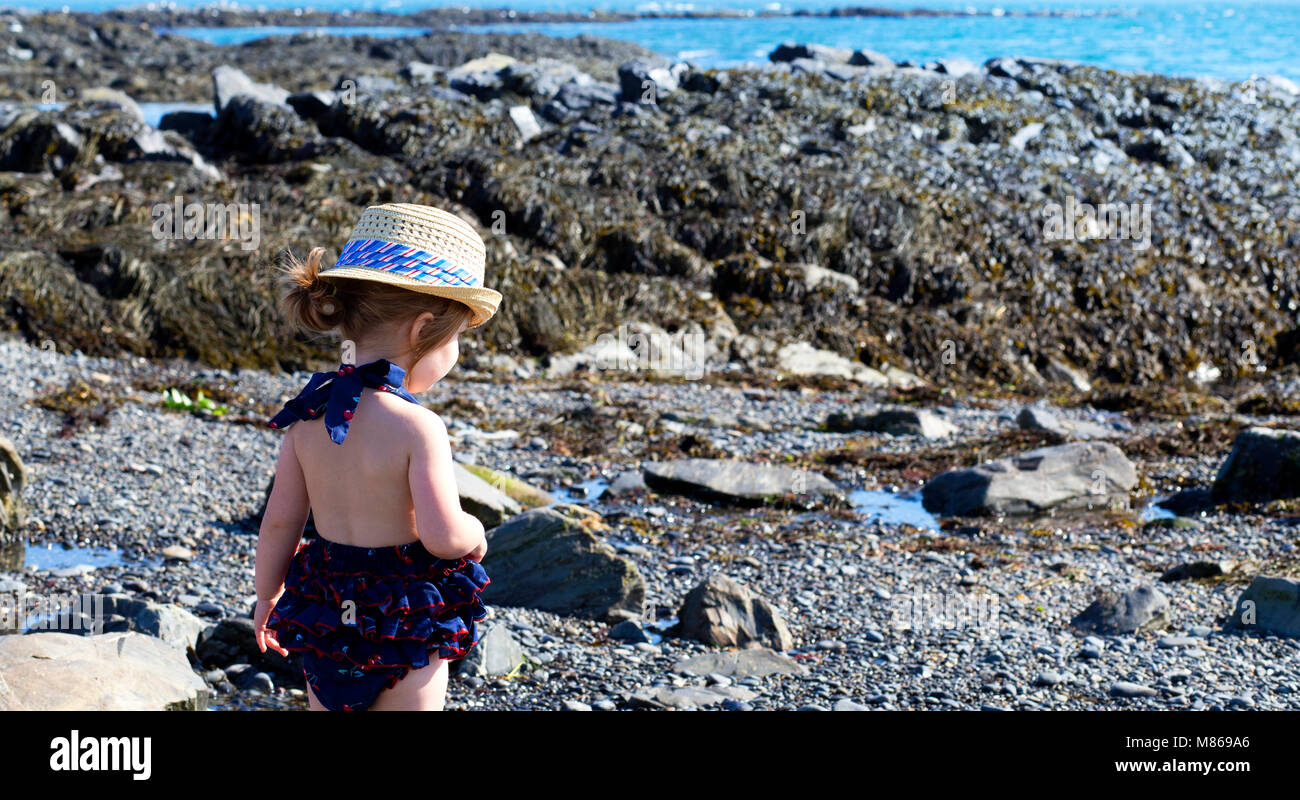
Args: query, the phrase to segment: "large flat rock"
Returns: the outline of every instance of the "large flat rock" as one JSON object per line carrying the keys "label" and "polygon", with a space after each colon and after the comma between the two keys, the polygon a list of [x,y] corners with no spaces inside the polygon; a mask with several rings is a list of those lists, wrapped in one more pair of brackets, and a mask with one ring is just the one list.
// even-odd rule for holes
{"label": "large flat rock", "polygon": [[0,711],[9,710],[204,710],[210,693],[201,677],[193,671],[184,651],[157,638],[133,632],[87,636],[52,632],[0,637]]}
{"label": "large flat rock", "polygon": [[736,678],[763,677],[774,674],[785,674],[806,675],[809,671],[807,667],[789,657],[766,648],[756,649],[732,650],[703,654],[676,662],[673,671],[700,676],[715,674]]}
{"label": "large flat rock", "polygon": [[922,491],[923,505],[932,513],[943,515],[1011,514],[1031,514],[1054,509],[1069,510],[1110,507],[1119,504],[1127,506],[1129,493],[1137,483],[1136,469],[1119,448],[1105,442],[1078,442],[1036,449],[1011,458],[989,461],[977,466],[944,472],[927,482]]}
{"label": "large flat rock", "polygon": [[647,486],[657,492],[690,495],[743,505],[755,505],[791,496],[809,495],[834,497],[840,495],[838,488],[821,473],[788,467],[719,459],[684,459],[668,462],[648,462],[642,465]]}
{"label": "large flat rock", "polygon": [[455,478],[462,507],[468,513],[478,518],[486,528],[494,527],[522,511],[522,506],[503,491],[490,484],[458,462],[453,462]]}

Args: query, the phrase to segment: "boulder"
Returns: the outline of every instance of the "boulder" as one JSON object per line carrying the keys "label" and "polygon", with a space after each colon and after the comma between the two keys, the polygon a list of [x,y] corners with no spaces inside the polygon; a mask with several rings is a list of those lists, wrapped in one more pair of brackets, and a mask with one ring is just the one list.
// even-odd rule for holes
{"label": "boulder", "polygon": [[1084,421],[1077,422],[1063,419],[1053,409],[1039,405],[1031,405],[1023,408],[1017,416],[1017,424],[1022,430],[1048,433],[1061,439],[1101,439],[1120,437],[1120,432],[1100,424]]}
{"label": "boulder", "polygon": [[488,483],[458,462],[452,462],[462,508],[468,513],[478,518],[487,530],[494,527],[522,510],[521,506],[507,494]]}
{"label": "boulder", "polygon": [[1239,433],[1235,438],[1231,452],[1219,471],[1213,486],[1213,497],[1220,502],[1259,501],[1300,496],[1300,432],[1296,431],[1258,427],[1251,427]]}
{"label": "boulder", "polygon": [[876,51],[865,49],[858,49],[853,52],[848,61],[848,64],[855,66],[890,68],[894,67],[895,63],[890,57]]}
{"label": "boulder", "polygon": [[119,109],[126,112],[142,123],[146,122],[144,112],[137,103],[127,94],[119,90],[101,87],[94,87],[82,91],[79,98],[81,104],[92,104]]}
{"label": "boulder", "polygon": [[0,435],[0,539],[16,534],[25,525],[25,510],[22,498],[22,492],[26,478],[25,470],[16,448],[9,439]]}
{"label": "boulder", "polygon": [[489,100],[500,96],[506,86],[501,73],[506,67],[515,65],[517,61],[512,57],[493,52],[462,64],[446,72],[450,88],[482,100]]}
{"label": "boulder", "polygon": [[1041,448],[1010,458],[991,461],[972,467],[944,472],[927,482],[922,491],[923,505],[929,512],[942,515],[1030,514],[1053,510],[1075,510],[1110,507],[1128,501],[1128,494],[1138,482],[1135,468],[1119,448],[1103,442],[1081,442]]}
{"label": "boulder", "polygon": [[27,111],[19,114],[6,129],[0,143],[0,170],[35,173],[48,170],[55,175],[60,175],[74,164],[82,153],[86,141],[81,133],[71,125],[49,113]]}
{"label": "boulder", "polygon": [[579,111],[596,106],[613,106],[617,103],[620,87],[614,83],[596,82],[584,83],[570,82],[561,85],[555,94],[553,99],[565,108],[575,111]]}
{"label": "boulder", "polygon": [[1150,585],[1144,585],[1123,593],[1106,592],[1072,620],[1070,626],[1080,633],[1102,635],[1123,635],[1161,627],[1168,623],[1169,602],[1163,594]]}
{"label": "boulder", "polygon": [[301,678],[301,655],[292,652],[286,657],[273,650],[269,649],[264,653],[259,650],[254,637],[254,628],[252,619],[248,617],[231,617],[204,628],[195,646],[195,657],[204,668],[224,668],[236,664],[250,665],[254,668],[293,677]]}
{"label": "boulder", "polygon": [[555,503],[555,498],[549,493],[528,483],[513,475],[476,464],[460,464],[463,468],[500,491],[504,492],[508,497],[526,508],[547,506]]}
{"label": "boulder", "polygon": [[191,667],[184,650],[147,635],[131,632],[84,636],[53,632],[0,637],[0,710],[104,710],[119,711],[204,710],[211,695],[203,680]]}
{"label": "boulder", "polygon": [[717,459],[683,459],[669,462],[646,462],[643,467],[646,485],[655,492],[688,495],[740,505],[751,506],[794,496],[809,495],[824,497],[838,497],[841,493],[835,485],[821,473],[788,467]]}
{"label": "boulder", "polygon": [[600,620],[622,619],[640,612],[644,603],[645,585],[634,564],[598,537],[609,530],[598,514],[578,506],[564,504],[522,513],[487,532],[488,551],[482,564],[493,580],[481,595],[486,604],[531,608]]}
{"label": "boulder", "polygon": [[781,347],[776,353],[776,366],[779,372],[797,376],[822,376],[846,378],[871,386],[889,386],[889,380],[883,373],[833,352],[819,349],[806,342],[794,342]]}
{"label": "boulder", "polygon": [[215,113],[219,115],[234,98],[242,95],[263,103],[289,109],[287,102],[290,92],[271,83],[259,83],[252,81],[241,69],[223,64],[212,71],[213,96]]}
{"label": "boulder", "polygon": [[827,416],[825,425],[828,430],[840,432],[859,431],[886,433],[892,435],[918,435],[928,439],[944,438],[953,435],[959,429],[931,411],[906,407],[883,410],[872,414],[854,414],[843,412],[835,412]]}
{"label": "boulder", "polygon": [[620,65],[618,71],[620,90],[620,98],[623,102],[654,104],[660,98],[671,94],[679,89],[678,79],[688,69],[684,63],[673,63],[663,60],[634,59]]}
{"label": "boulder", "polygon": [[793,62],[797,60],[813,60],[820,61],[830,64],[851,64],[856,52],[848,49],[832,47],[815,44],[804,44],[782,43],[769,54],[769,60],[774,63]]}
{"label": "boulder", "polygon": [[112,594],[105,597],[103,612],[106,618],[118,614],[126,620],[127,630],[142,633],[156,637],[183,650],[195,646],[206,624],[192,613],[178,606],[138,599],[122,594]]}
{"label": "boulder", "polygon": [[239,152],[254,163],[274,163],[299,157],[307,152],[308,145],[322,139],[316,127],[302,118],[287,104],[272,104],[248,95],[237,95],[226,103],[216,121],[213,138],[224,149]]}
{"label": "boulder", "polygon": [[500,70],[499,75],[504,89],[517,95],[545,100],[553,98],[563,86],[570,83],[579,84],[595,82],[592,77],[568,62],[549,58],[541,58],[533,62],[515,62],[508,64]]}
{"label": "boulder", "polygon": [[1300,580],[1282,577],[1257,576],[1240,596],[1225,627],[1229,630],[1255,630],[1290,637],[1300,637]]}
{"label": "boulder", "polygon": [[679,610],[679,635],[719,647],[750,648],[768,647],[777,651],[790,650],[794,645],[794,640],[785,621],[771,604],[738,582],[724,575],[716,573],[696,586],[688,595]]}
{"label": "boulder", "polygon": [[489,626],[477,643],[464,658],[452,662],[454,673],[459,676],[473,676],[483,678],[493,678],[510,674],[524,662],[524,651],[505,625],[497,623]]}

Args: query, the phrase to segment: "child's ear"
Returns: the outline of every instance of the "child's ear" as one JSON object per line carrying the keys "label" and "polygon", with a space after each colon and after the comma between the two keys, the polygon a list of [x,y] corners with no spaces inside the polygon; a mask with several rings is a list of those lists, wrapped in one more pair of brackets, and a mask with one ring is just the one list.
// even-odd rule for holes
{"label": "child's ear", "polygon": [[414,348],[420,339],[420,335],[425,325],[431,323],[434,319],[434,315],[430,312],[423,312],[416,317],[411,328],[409,346]]}

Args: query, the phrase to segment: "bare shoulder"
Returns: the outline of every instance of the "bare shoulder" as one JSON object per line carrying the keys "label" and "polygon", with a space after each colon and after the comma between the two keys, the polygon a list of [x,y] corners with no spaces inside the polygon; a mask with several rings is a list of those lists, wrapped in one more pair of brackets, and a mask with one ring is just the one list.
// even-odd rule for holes
{"label": "bare shoulder", "polygon": [[420,404],[412,403],[397,396],[377,391],[374,397],[375,402],[384,408],[386,414],[391,414],[391,418],[403,434],[411,436],[413,440],[426,441],[435,437],[447,437],[447,430],[445,424],[438,414]]}

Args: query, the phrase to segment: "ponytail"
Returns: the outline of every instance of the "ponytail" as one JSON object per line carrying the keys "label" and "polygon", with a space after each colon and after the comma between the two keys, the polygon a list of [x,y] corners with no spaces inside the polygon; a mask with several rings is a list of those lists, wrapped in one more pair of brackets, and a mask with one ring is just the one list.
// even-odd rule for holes
{"label": "ponytail", "polygon": [[346,318],[346,310],[333,282],[320,277],[320,263],[325,250],[319,246],[309,252],[305,262],[299,260],[289,251],[283,251],[281,270],[288,288],[282,300],[282,309],[290,322],[307,329],[324,333],[339,327]]}

